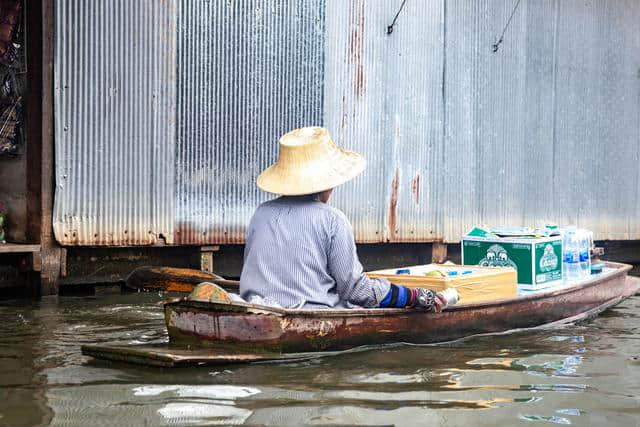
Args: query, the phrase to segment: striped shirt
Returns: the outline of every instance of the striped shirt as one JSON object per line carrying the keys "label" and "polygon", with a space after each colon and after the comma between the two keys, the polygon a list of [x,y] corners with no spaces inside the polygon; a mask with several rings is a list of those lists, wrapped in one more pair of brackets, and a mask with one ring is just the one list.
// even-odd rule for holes
{"label": "striped shirt", "polygon": [[339,210],[308,196],[282,197],[261,204],[252,217],[247,232],[243,267],[240,283],[240,294],[246,301],[256,297],[277,302],[281,307],[292,308],[377,307],[390,290],[390,283],[385,279],[370,279],[364,273],[358,258],[351,225],[345,215]]}

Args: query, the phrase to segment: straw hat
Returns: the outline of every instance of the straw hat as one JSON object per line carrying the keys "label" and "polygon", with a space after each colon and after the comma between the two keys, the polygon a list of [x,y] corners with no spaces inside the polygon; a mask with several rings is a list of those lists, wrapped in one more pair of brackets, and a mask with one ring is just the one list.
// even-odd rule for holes
{"label": "straw hat", "polygon": [[366,162],[360,154],[337,147],[333,141],[327,129],[319,127],[305,127],[288,132],[279,139],[279,156],[277,162],[263,171],[257,179],[257,184],[260,189],[272,193],[283,195],[305,195],[324,191],[333,188],[350,180],[358,175],[364,170]]}

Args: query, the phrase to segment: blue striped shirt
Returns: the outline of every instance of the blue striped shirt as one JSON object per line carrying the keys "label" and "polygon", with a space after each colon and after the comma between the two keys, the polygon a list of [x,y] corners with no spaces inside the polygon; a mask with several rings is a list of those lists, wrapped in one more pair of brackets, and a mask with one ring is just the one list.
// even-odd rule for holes
{"label": "blue striped shirt", "polygon": [[390,290],[390,283],[385,279],[371,279],[366,276],[358,259],[352,227],[345,215],[339,210],[308,196],[282,197],[261,204],[253,215],[247,230],[243,269],[241,274],[240,287],[241,298],[248,300],[255,296],[276,302],[285,308],[326,308],[355,306],[368,307],[377,307]]}

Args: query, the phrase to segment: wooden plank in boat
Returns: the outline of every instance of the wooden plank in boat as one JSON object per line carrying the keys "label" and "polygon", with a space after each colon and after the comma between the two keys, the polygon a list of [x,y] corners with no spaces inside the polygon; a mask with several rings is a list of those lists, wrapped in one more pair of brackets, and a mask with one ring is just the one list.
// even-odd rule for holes
{"label": "wooden plank in boat", "polygon": [[97,344],[93,345],[85,345],[81,347],[82,354],[98,359],[149,366],[165,367],[223,365],[242,363],[270,361],[291,361],[309,358],[294,354],[262,353],[253,354],[249,353],[232,352],[227,350],[210,348],[194,349],[164,345],[120,345]]}

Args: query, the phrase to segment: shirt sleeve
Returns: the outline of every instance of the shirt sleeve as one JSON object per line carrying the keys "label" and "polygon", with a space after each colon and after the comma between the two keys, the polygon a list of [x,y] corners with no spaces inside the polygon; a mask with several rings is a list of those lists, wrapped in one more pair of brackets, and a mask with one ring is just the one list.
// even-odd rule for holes
{"label": "shirt sleeve", "polygon": [[362,266],[358,259],[353,231],[350,223],[344,215],[336,215],[328,249],[327,260],[329,272],[336,282],[337,292],[341,300],[363,307],[377,307],[389,292],[390,284],[388,280],[368,278],[364,273]]}

